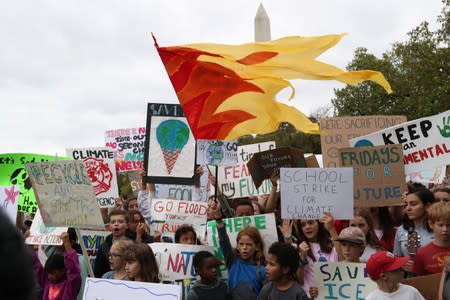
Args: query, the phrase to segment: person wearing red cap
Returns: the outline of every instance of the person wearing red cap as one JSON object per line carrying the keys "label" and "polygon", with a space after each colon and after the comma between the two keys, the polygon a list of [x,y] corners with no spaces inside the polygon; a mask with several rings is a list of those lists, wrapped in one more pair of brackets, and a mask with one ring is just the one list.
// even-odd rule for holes
{"label": "person wearing red cap", "polygon": [[366,298],[366,300],[404,299],[415,300],[425,300],[424,298],[417,289],[411,286],[402,284],[400,282],[403,278],[404,273],[402,267],[408,263],[409,257],[395,257],[391,252],[381,251],[373,254],[366,263],[366,270],[371,279],[375,281],[378,287],[378,288],[372,291]]}

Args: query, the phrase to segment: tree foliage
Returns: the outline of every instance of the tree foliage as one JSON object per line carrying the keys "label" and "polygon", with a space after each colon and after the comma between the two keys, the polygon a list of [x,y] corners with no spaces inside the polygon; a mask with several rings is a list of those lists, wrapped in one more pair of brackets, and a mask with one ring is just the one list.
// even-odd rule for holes
{"label": "tree foliage", "polygon": [[357,86],[350,86],[340,89],[335,89],[335,97],[332,101],[335,115],[342,116],[354,115],[397,114],[405,115],[410,120],[435,114],[450,109],[450,54],[449,50],[450,16],[450,0],[443,0],[444,7],[438,21],[442,27],[436,31],[430,31],[428,22],[424,22],[408,33],[408,41],[393,44],[392,49],[384,53],[380,59],[376,57],[364,48],[360,48],[355,51],[354,57],[347,67],[348,70],[372,69],[381,71],[390,83],[394,91],[390,96],[379,86],[371,82],[366,82]]}

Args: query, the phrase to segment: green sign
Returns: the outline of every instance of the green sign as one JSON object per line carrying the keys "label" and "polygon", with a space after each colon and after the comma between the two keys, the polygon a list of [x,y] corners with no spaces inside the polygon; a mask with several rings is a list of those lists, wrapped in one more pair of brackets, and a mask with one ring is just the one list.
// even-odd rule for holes
{"label": "green sign", "polygon": [[[55,156],[27,153],[9,153],[5,154],[0,154],[0,185],[3,186],[17,185],[20,189],[18,212],[36,213],[37,209],[37,205],[35,195],[27,172],[24,166],[28,163],[34,163],[51,161],[55,161]],[[57,158],[62,160],[68,158],[62,157]]]}

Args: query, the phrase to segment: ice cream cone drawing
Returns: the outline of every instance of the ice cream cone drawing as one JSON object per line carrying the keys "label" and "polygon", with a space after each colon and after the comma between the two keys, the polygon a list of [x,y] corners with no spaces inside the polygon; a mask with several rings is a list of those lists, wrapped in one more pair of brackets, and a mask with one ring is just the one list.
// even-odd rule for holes
{"label": "ice cream cone drawing", "polygon": [[163,155],[168,174],[171,174],[177,160],[183,148],[186,144],[189,138],[190,132],[189,128],[185,122],[178,120],[174,119],[170,119],[164,121],[160,123],[156,130],[157,141],[160,145]]}

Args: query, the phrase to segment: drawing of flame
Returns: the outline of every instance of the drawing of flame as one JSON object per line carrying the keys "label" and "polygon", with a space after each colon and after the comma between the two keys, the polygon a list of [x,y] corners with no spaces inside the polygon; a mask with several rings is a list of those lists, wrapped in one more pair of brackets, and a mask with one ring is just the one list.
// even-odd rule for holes
{"label": "drawing of flame", "polygon": [[164,121],[160,123],[156,130],[157,140],[161,148],[168,173],[171,174],[174,166],[183,148],[186,144],[189,138],[190,132],[189,128],[186,123],[176,119],[170,119]]}

